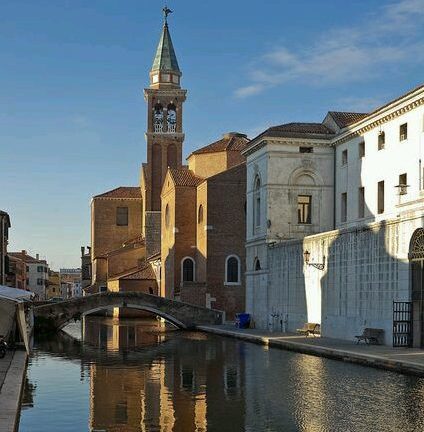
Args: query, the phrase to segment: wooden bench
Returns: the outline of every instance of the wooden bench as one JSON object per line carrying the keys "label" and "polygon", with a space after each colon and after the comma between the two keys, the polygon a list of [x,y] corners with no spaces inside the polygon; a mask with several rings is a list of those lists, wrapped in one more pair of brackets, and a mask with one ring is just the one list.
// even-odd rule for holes
{"label": "wooden bench", "polygon": [[306,336],[307,338],[309,335],[313,335],[314,337],[318,335],[320,335],[320,324],[314,323],[304,323],[303,328],[295,330],[297,331],[297,332]]}
{"label": "wooden bench", "polygon": [[384,333],[384,329],[368,328],[364,328],[362,335],[358,335],[354,337],[357,339],[357,345],[362,340],[367,344],[373,343],[378,344],[380,343],[380,340]]}

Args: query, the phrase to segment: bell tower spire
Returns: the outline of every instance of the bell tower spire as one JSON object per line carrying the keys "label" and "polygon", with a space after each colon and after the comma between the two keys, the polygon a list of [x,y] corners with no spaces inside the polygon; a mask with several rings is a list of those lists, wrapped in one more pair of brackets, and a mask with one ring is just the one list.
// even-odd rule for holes
{"label": "bell tower spire", "polygon": [[147,128],[146,132],[147,150],[147,163],[142,165],[141,182],[141,189],[143,200],[143,235],[147,226],[156,226],[158,216],[160,219],[161,203],[161,194],[163,183],[168,167],[175,168],[182,168],[182,149],[185,136],[183,128],[183,105],[186,99],[186,90],[182,89],[180,81],[182,74],[177,60],[168,25],[168,15],[173,12],[167,6],[163,10],[164,20],[162,30],[150,74],[150,86],[144,89],[144,96],[147,103]]}
{"label": "bell tower spire", "polygon": [[166,5],[163,10],[164,20],[162,31],[150,73],[150,88],[180,88],[180,81],[182,74],[179,67],[168,26],[168,15],[173,12]]}

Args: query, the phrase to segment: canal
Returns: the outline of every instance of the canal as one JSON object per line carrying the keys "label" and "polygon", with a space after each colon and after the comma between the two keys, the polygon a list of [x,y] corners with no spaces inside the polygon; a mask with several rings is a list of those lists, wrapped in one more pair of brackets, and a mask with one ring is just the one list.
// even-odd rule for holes
{"label": "canal", "polygon": [[157,320],[114,320],[110,318],[89,317],[78,327],[68,328],[80,341],[62,333],[47,340],[38,340],[28,366],[19,427],[19,432],[76,432],[93,431],[122,432],[212,432],[352,431],[424,431],[424,379],[383,371],[322,358],[273,349],[233,339],[195,332],[182,332]]}

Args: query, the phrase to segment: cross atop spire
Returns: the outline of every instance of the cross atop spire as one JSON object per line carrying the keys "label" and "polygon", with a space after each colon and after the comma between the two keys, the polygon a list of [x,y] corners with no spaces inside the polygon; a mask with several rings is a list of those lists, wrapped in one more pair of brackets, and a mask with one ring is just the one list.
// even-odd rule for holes
{"label": "cross atop spire", "polygon": [[169,14],[173,13],[172,9],[171,11],[165,4],[165,7],[163,9],[164,18],[164,22],[167,23],[167,18]]}

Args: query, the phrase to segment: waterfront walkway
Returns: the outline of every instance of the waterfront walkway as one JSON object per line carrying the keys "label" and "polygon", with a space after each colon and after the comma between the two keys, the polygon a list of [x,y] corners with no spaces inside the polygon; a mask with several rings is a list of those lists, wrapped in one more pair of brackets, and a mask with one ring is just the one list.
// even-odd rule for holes
{"label": "waterfront walkway", "polygon": [[198,330],[236,338],[272,347],[340,360],[402,373],[412,374],[424,377],[424,350],[408,348],[396,348],[380,345],[367,345],[363,343],[357,344],[353,341],[342,340],[322,337],[306,337],[291,333],[272,333],[255,329],[239,329],[232,325],[198,326]]}
{"label": "waterfront walkway", "polygon": [[22,351],[8,351],[5,358],[0,359],[0,432],[14,432],[17,427],[20,408],[20,400],[26,367],[27,355],[25,351]]}

